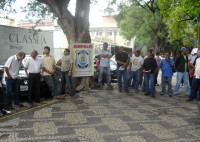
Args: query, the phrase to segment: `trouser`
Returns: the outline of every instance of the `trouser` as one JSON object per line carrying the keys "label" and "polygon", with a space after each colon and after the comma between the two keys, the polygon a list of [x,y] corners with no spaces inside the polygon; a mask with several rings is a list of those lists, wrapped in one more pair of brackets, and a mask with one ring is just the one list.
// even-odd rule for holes
{"label": "trouser", "polygon": [[197,98],[198,98],[199,101],[200,99],[200,91],[197,97],[197,92],[200,85],[200,79],[196,79],[195,76],[192,80],[191,90],[190,99]]}
{"label": "trouser", "polygon": [[[71,95],[75,94],[75,90],[74,90],[71,78],[72,77],[68,75],[68,71],[62,71],[62,75],[61,82],[63,87],[65,84],[67,84],[67,86],[70,92],[70,94],[73,94]],[[65,81],[64,82],[64,80],[65,80]],[[65,82],[66,82],[66,83],[65,83]]]}
{"label": "trouser", "polygon": [[102,83],[103,77],[103,73],[105,69],[106,72],[106,80],[108,85],[111,85],[111,78],[110,67],[104,67],[100,66],[99,70],[98,83]]}
{"label": "trouser", "polygon": [[28,82],[29,80],[28,85],[28,99],[29,103],[33,103],[33,99],[35,102],[40,102],[40,73],[29,73]]}
{"label": "trouser", "polygon": [[166,83],[167,81],[168,89],[168,95],[171,95],[172,93],[172,77],[168,77],[162,76],[162,93],[164,96],[165,93],[165,89]]}
{"label": "trouser", "polygon": [[190,93],[188,82],[189,81],[188,76],[188,72],[177,72],[177,80],[176,85],[174,90],[174,94],[178,94],[181,82],[181,81],[183,78],[184,86],[185,95],[189,95]]}
{"label": "trouser", "polygon": [[145,87],[145,93],[148,94],[154,95],[155,93],[154,77],[154,73],[150,73],[146,72],[144,73]]}
{"label": "trouser", "polygon": [[12,102],[13,100],[15,105],[19,105],[19,81],[18,79],[8,78],[7,77],[5,78],[6,84],[6,88],[5,92],[6,92],[4,99],[4,105],[6,109],[8,109],[12,108]]}
{"label": "trouser", "polygon": [[61,91],[61,86],[58,78],[56,74],[52,75],[48,75],[44,76],[44,79],[48,86],[51,91],[53,97],[54,96],[59,96]]}
{"label": "trouser", "polygon": [[131,84],[131,80],[134,79],[133,82],[134,80],[134,84],[133,88],[136,90],[138,90],[139,86],[140,78],[140,69],[139,69],[135,71],[131,71],[129,74],[128,82],[128,86],[132,85]]}
{"label": "trouser", "polygon": [[127,68],[126,68],[123,70],[119,70],[119,66],[117,68],[118,84],[118,87],[120,91],[123,87],[122,86],[122,76],[123,78],[124,90],[127,91],[128,91],[128,80],[127,76],[128,76]]}

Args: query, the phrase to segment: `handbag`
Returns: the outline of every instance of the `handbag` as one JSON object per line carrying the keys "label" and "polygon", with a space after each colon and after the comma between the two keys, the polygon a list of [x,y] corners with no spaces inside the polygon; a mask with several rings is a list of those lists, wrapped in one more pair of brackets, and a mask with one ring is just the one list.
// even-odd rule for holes
{"label": "handbag", "polygon": [[175,73],[176,71],[176,70],[175,66],[172,65],[170,61],[166,60],[168,62],[172,69],[172,72]]}

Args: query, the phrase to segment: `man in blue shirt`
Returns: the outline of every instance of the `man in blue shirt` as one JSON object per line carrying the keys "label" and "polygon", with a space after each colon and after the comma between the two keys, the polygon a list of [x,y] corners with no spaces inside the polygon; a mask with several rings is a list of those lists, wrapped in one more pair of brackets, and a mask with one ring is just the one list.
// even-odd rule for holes
{"label": "man in blue shirt", "polygon": [[169,97],[172,97],[172,77],[173,73],[174,61],[171,57],[170,59],[170,55],[171,54],[167,53],[166,52],[165,57],[161,62],[160,67],[162,71],[162,91],[161,95],[164,95],[165,93],[165,88],[167,82],[168,88],[168,93]]}
{"label": "man in blue shirt", "polygon": [[108,48],[108,44],[106,43],[103,44],[103,49],[101,50],[99,54],[100,58],[100,65],[99,72],[98,81],[101,85],[102,86],[103,73],[105,69],[106,73],[106,77],[107,85],[107,89],[113,89],[113,86],[111,84],[111,80],[110,65],[110,59],[112,56],[111,52],[106,48]]}

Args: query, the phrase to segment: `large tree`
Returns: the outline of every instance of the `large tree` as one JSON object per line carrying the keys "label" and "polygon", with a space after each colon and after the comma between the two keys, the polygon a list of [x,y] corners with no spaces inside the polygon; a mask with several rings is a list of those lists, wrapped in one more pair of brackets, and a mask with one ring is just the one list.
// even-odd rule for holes
{"label": "large tree", "polygon": [[[76,5],[75,12],[74,16],[69,10],[69,7],[68,7],[71,0],[29,0],[27,6],[23,8],[24,11],[28,11],[29,12],[29,16],[33,16],[38,15],[42,18],[46,18],[45,17],[50,15],[51,14],[57,19],[58,23],[62,29],[68,41],[68,43],[70,47],[71,48],[74,43],[91,43],[91,40],[89,30],[89,19],[90,5],[91,1],[89,0],[76,0]],[[10,9],[12,9],[12,4],[16,1],[14,0],[0,0],[0,5],[2,9],[6,11],[11,12]],[[86,88],[88,88],[88,78],[84,78],[81,84],[85,84]]]}
{"label": "large tree", "polygon": [[119,27],[121,31],[121,33],[125,38],[130,39],[134,36],[136,36],[136,39],[139,39],[139,42],[144,45],[148,47],[153,47],[156,51],[160,51],[160,49],[163,45],[161,44],[163,40],[166,35],[166,31],[164,30],[165,26],[163,22],[163,17],[160,13],[157,0],[132,0],[128,6],[126,5],[120,5],[120,9],[119,13],[116,18],[118,22]]}

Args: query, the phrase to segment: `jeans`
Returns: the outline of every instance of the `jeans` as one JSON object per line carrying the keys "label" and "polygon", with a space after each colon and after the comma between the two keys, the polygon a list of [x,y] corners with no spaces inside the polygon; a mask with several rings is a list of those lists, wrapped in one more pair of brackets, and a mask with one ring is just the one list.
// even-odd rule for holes
{"label": "jeans", "polygon": [[154,77],[154,73],[150,73],[146,72],[144,73],[145,87],[145,93],[148,94],[154,95],[155,93]]}
{"label": "jeans", "polygon": [[7,78],[7,77],[5,78],[6,84],[6,93],[4,99],[4,107],[7,109],[12,108],[12,102],[13,100],[15,105],[19,105],[19,80],[17,79]]}
{"label": "jeans", "polygon": [[188,76],[188,72],[177,72],[177,81],[174,91],[175,96],[177,94],[178,94],[181,82],[181,81],[183,78],[184,86],[185,95],[189,95],[190,93],[188,82],[189,81]]}
{"label": "jeans", "polygon": [[129,74],[128,82],[128,86],[132,85],[131,84],[131,80],[134,78],[135,79],[134,82],[134,89],[137,91],[139,87],[140,79],[140,69],[139,69],[135,71],[131,71]]}
{"label": "jeans", "polygon": [[51,91],[53,97],[54,96],[59,96],[61,92],[61,86],[58,78],[56,74],[52,75],[48,75],[44,76],[44,79],[48,86]]}
{"label": "jeans", "polygon": [[111,83],[111,78],[110,67],[104,67],[100,66],[99,70],[98,83],[102,83],[103,77],[103,73],[105,69],[106,72],[106,80],[108,85],[112,84]]}
{"label": "jeans", "polygon": [[172,77],[168,77],[162,76],[162,93],[164,96],[165,93],[165,89],[166,83],[167,81],[168,89],[168,95],[171,95],[172,93]]}
{"label": "jeans", "polygon": [[117,72],[118,82],[118,86],[119,90],[122,90],[123,86],[122,88],[122,78],[123,76],[123,80],[124,90],[127,91],[128,91],[128,80],[127,76],[128,76],[127,68],[126,68],[123,70],[119,70],[119,66],[117,66]]}
{"label": "jeans", "polygon": [[70,92],[70,94],[73,94],[71,95],[75,94],[75,90],[74,90],[71,78],[72,77],[68,75],[68,71],[62,71],[62,76],[61,80],[62,86],[65,85],[65,81],[66,83],[66,84]]}
{"label": "jeans", "polygon": [[198,96],[197,96],[197,92],[200,85],[200,79],[196,79],[195,76],[192,80],[191,91],[191,93],[189,97],[191,98],[189,99],[197,98],[195,97],[199,98],[197,99],[200,100],[200,91]]}

